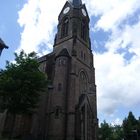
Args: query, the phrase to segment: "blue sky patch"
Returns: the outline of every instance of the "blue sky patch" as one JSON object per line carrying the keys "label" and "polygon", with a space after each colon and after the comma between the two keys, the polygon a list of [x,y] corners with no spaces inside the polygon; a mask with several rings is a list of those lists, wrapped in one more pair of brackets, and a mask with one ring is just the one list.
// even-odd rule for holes
{"label": "blue sky patch", "polygon": [[[20,34],[22,30],[17,22],[18,18],[18,12],[23,6],[26,1],[27,0],[25,0],[18,2],[17,3],[17,0],[8,1],[10,0],[5,0],[1,2],[0,7],[0,8],[2,12],[0,12],[0,36],[5,43],[9,46],[9,49],[3,51],[1,58],[0,58],[0,68],[3,67],[4,67],[5,63],[6,62],[2,61],[1,60],[13,60],[14,58],[14,51],[19,47],[20,43]],[[7,54],[9,55],[5,55],[5,53]]]}
{"label": "blue sky patch", "polygon": [[106,50],[105,45],[109,38],[111,34],[111,32],[103,32],[105,31],[101,29],[97,31],[91,31],[91,39],[92,37],[91,42],[93,44],[93,48],[95,52],[101,53],[101,54],[107,51],[107,48]]}
{"label": "blue sky patch", "polygon": [[133,57],[133,56],[137,55],[135,53],[131,52],[129,52],[129,48],[133,47],[131,45],[130,43],[127,47],[123,48],[119,48],[117,51],[117,53],[122,54],[123,54],[123,58],[128,61],[130,61]]}

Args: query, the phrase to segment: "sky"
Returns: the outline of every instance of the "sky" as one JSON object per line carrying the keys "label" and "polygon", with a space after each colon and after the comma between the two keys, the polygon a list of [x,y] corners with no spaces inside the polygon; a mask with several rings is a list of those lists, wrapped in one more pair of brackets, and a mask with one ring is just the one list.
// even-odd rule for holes
{"label": "sky", "polygon": [[[140,116],[140,108],[139,110],[140,102],[140,36],[139,38],[140,30],[140,0],[83,0],[83,3],[85,3],[90,17],[90,33],[93,55],[94,53],[94,61],[96,76],[97,94],[97,98],[98,114],[99,122],[105,120],[110,123],[115,124],[121,124],[122,120],[127,116],[129,111],[132,111],[137,118]],[[21,0],[0,0],[0,36],[9,48],[8,50],[4,50],[0,58],[0,68],[4,68],[6,60],[10,61],[14,61],[14,52],[18,52],[23,49],[27,53],[34,51],[36,51],[40,56],[48,53],[52,51],[52,45],[53,47],[55,33],[57,32],[58,16],[64,5],[67,0]]]}

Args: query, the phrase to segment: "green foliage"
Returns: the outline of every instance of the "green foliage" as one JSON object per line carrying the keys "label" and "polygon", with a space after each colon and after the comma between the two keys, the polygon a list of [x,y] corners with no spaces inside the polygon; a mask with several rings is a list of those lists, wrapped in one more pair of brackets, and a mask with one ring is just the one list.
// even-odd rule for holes
{"label": "green foliage", "polygon": [[46,79],[47,79],[43,73],[39,71],[38,66],[39,68],[39,64],[37,61],[37,57],[35,53],[33,52],[29,54],[25,54],[22,50],[19,55],[16,52],[15,55],[15,63],[13,63],[7,62],[5,70],[1,70],[0,73],[0,104],[1,110],[5,110],[6,109],[9,113],[14,114],[31,113],[33,109],[34,108],[35,108],[38,102],[40,93],[45,87],[46,85]]}
{"label": "green foliage", "polygon": [[114,125],[116,126],[112,126],[113,131],[112,140],[122,140],[123,138],[123,128],[119,125]]}
{"label": "green foliage", "polygon": [[137,132],[139,128],[138,129],[139,123],[137,119],[136,119],[132,112],[129,112],[128,117],[124,119],[123,123],[123,127],[124,135],[125,140],[132,140],[134,136],[135,138],[137,134]]}
{"label": "green foliage", "polygon": [[122,125],[120,126],[121,125],[116,125],[114,126],[110,125],[105,121],[102,123],[101,124],[98,131],[99,135],[98,133],[98,140],[140,140],[140,118],[137,120],[131,111],[130,113],[129,111],[128,117],[126,117],[123,121]]}
{"label": "green foliage", "polygon": [[140,138],[140,118],[139,116],[138,123],[138,130],[139,140]]}
{"label": "green foliage", "polygon": [[105,120],[102,124],[101,122],[101,128],[100,126],[98,133],[99,131],[98,137],[99,135],[99,140],[111,140],[112,134],[112,130],[109,124],[108,123],[107,124]]}
{"label": "green foliage", "polygon": [[99,132],[98,138],[99,136],[98,140],[121,140],[123,137],[123,131],[121,126],[117,125],[113,126],[109,125],[105,120],[102,124],[101,122],[101,125],[98,132]]}

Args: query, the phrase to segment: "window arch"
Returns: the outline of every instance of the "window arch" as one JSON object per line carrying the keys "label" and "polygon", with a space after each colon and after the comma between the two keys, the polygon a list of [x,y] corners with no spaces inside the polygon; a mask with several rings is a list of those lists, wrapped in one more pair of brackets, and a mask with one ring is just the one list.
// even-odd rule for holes
{"label": "window arch", "polygon": [[65,18],[62,24],[61,37],[66,37],[68,34],[68,28],[69,22],[68,18]]}
{"label": "window arch", "polygon": [[79,82],[80,94],[85,94],[85,93],[87,90],[87,78],[84,72],[82,70],[80,73]]}
{"label": "window arch", "polygon": [[86,41],[87,33],[86,21],[84,20],[82,20],[81,27],[81,38]]}

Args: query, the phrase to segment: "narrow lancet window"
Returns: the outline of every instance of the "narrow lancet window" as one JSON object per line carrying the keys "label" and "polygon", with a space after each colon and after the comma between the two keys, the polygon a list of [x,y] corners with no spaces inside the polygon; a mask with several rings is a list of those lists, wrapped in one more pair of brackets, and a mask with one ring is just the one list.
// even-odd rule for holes
{"label": "narrow lancet window", "polygon": [[67,17],[63,22],[62,26],[61,35],[62,38],[68,36],[68,26],[69,22]]}
{"label": "narrow lancet window", "polygon": [[87,34],[86,21],[83,20],[81,26],[81,38],[86,41]]}
{"label": "narrow lancet window", "polygon": [[80,92],[81,94],[85,94],[87,90],[87,78],[84,72],[82,71],[80,74],[79,80],[80,84],[79,88],[80,86]]}

